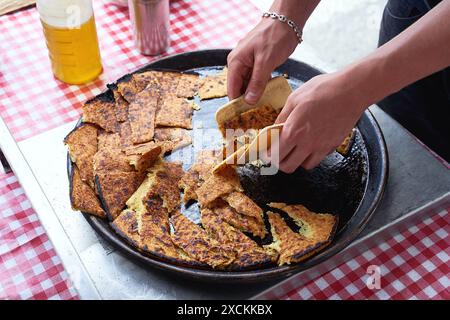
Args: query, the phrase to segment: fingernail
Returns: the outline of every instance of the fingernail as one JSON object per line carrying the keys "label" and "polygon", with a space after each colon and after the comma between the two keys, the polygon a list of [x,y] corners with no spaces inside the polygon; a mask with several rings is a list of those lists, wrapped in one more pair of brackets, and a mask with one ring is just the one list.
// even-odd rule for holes
{"label": "fingernail", "polygon": [[251,92],[246,93],[245,97],[245,101],[250,104],[255,104],[257,101],[258,97],[254,92],[250,91]]}

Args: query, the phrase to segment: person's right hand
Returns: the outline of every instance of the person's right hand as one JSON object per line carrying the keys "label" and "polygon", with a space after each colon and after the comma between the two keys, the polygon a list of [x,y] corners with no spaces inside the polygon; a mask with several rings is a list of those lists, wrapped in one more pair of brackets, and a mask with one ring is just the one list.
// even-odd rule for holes
{"label": "person's right hand", "polygon": [[245,93],[245,101],[250,104],[256,104],[264,91],[266,85],[271,76],[272,71],[286,60],[295,49],[298,43],[298,39],[292,29],[286,24],[276,20],[270,19],[262,19],[259,24],[242,39],[239,42],[237,46],[228,56],[228,80],[227,78],[228,95],[230,99],[234,99]]}

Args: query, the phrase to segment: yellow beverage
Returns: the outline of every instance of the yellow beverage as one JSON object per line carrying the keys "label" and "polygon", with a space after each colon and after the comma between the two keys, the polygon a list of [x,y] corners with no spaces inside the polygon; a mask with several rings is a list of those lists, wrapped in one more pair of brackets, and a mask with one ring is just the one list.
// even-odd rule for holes
{"label": "yellow beverage", "polygon": [[45,14],[47,7],[41,6],[41,19],[54,75],[62,81],[71,84],[80,84],[88,82],[95,79],[102,71],[102,67],[97,35],[94,16],[92,11],[92,7],[86,6],[85,2],[81,8],[89,10],[78,16],[79,25],[68,27],[63,16],[57,16],[54,20],[55,12],[54,7],[51,8],[53,12],[49,10],[53,15]]}

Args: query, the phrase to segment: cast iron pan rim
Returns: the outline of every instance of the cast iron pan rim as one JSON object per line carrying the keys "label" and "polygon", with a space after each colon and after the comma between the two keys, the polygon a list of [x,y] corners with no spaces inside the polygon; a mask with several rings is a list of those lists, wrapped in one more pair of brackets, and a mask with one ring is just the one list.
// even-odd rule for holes
{"label": "cast iron pan rim", "polygon": [[[224,282],[236,282],[240,280],[251,282],[272,280],[304,270],[320,263],[333,256],[341,251],[357,238],[372,216],[381,201],[388,178],[388,156],[384,137],[378,124],[371,112],[367,110],[362,117],[370,123],[376,143],[375,148],[379,155],[378,164],[372,163],[371,159],[368,159],[368,169],[366,186],[363,197],[353,216],[342,231],[347,232],[346,239],[335,244],[320,252],[304,262],[292,265],[262,269],[239,271],[231,271],[209,270],[171,264],[143,254],[130,246],[113,231],[110,226],[104,226],[104,221],[94,216],[84,213],[85,218],[92,227],[118,249],[140,263],[153,266],[159,269],[169,271],[181,276],[193,279],[209,281],[214,280]],[[163,63],[168,60],[179,58],[184,56],[213,54],[218,55],[227,55],[232,49],[209,49],[182,53],[166,57],[153,62],[130,73],[153,69],[152,65]],[[375,174],[371,170],[372,166],[381,172],[376,172],[379,182],[374,192],[369,196],[372,200],[365,214],[361,212],[363,204],[367,201],[367,190],[369,186],[371,174]],[[323,72],[306,64],[292,59],[287,61],[299,64],[318,73]],[[67,159],[68,176],[70,177],[73,165],[68,154]],[[356,226],[352,226],[352,220],[359,215],[364,215],[363,219],[358,222]],[[77,125],[81,124],[81,118]]]}

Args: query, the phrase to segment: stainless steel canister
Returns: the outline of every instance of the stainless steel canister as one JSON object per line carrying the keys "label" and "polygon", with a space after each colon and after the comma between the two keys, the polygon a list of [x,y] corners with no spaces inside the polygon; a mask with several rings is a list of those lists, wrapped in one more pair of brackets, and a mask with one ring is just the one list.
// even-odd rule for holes
{"label": "stainless steel canister", "polygon": [[169,16],[169,0],[128,0],[130,16],[132,22],[135,42],[137,47],[143,55],[157,55],[163,53],[169,47],[169,31],[170,27]]}

